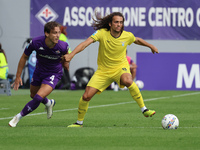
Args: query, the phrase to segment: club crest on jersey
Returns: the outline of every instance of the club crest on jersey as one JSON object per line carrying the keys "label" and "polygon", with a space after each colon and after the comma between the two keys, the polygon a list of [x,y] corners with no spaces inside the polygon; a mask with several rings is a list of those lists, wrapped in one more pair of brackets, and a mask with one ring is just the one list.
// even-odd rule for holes
{"label": "club crest on jersey", "polygon": [[60,51],[58,50],[54,52],[56,52],[56,54],[60,54]]}
{"label": "club crest on jersey", "polygon": [[43,25],[47,23],[47,22],[54,21],[58,18],[58,16],[56,12],[47,4],[34,16],[43,24]]}
{"label": "club crest on jersey", "polygon": [[120,43],[122,43],[122,47],[123,46],[125,45],[125,41]]}

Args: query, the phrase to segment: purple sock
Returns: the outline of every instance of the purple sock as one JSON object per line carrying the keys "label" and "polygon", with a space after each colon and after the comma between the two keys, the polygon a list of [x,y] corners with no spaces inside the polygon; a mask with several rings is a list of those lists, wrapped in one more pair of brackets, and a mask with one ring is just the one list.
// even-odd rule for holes
{"label": "purple sock", "polygon": [[36,94],[33,99],[34,100],[29,101],[22,110],[21,113],[22,116],[25,116],[36,109],[40,104],[43,100],[43,98]]}
{"label": "purple sock", "polygon": [[47,104],[48,100],[49,99],[45,97],[42,102],[43,104]]}

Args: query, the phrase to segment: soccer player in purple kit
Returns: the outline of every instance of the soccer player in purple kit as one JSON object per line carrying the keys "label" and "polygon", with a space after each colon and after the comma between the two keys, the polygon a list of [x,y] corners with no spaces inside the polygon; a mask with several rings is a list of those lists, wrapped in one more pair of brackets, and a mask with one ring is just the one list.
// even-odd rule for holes
{"label": "soccer player in purple kit", "polygon": [[60,25],[56,22],[52,21],[45,24],[44,29],[45,36],[37,37],[32,39],[31,43],[25,48],[24,52],[21,57],[19,62],[15,81],[12,85],[14,90],[18,90],[19,86],[22,85],[21,73],[29,56],[34,49],[36,51],[37,55],[36,54],[37,60],[36,67],[33,76],[30,87],[30,97],[33,99],[27,103],[20,113],[19,113],[9,122],[9,126],[16,127],[17,123],[19,122],[21,118],[27,115],[33,111],[42,103],[46,106],[47,114],[47,118],[50,119],[53,113],[53,108],[55,104],[55,100],[51,99],[51,100],[47,99],[47,96],[52,92],[55,87],[57,83],[61,78],[63,74],[62,67],[69,68],[69,63],[62,61],[61,57],[68,53],[68,44],[65,42],[59,40],[60,33]]}

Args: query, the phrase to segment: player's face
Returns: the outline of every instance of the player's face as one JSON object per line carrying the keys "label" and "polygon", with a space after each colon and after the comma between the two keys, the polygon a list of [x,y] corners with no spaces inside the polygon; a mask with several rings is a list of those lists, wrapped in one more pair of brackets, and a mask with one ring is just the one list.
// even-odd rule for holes
{"label": "player's face", "polygon": [[112,23],[109,24],[111,32],[121,33],[123,26],[123,17],[119,16],[113,16]]}
{"label": "player's face", "polygon": [[54,29],[49,32],[51,33],[45,33],[46,36],[49,40],[51,42],[54,44],[58,43],[59,37],[61,33],[61,32],[59,27],[55,27]]}

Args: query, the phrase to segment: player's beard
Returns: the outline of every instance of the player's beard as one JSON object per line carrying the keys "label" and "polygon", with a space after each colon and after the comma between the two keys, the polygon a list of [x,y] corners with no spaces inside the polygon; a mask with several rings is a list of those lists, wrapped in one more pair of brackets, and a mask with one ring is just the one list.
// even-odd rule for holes
{"label": "player's beard", "polygon": [[121,34],[122,33],[122,29],[120,30],[114,30],[112,31],[116,34]]}
{"label": "player's beard", "polygon": [[[113,28],[113,32],[115,32],[117,34],[122,33],[124,28],[124,26],[122,26],[120,30],[114,29]],[[118,27],[117,26],[117,28],[118,28]]]}

